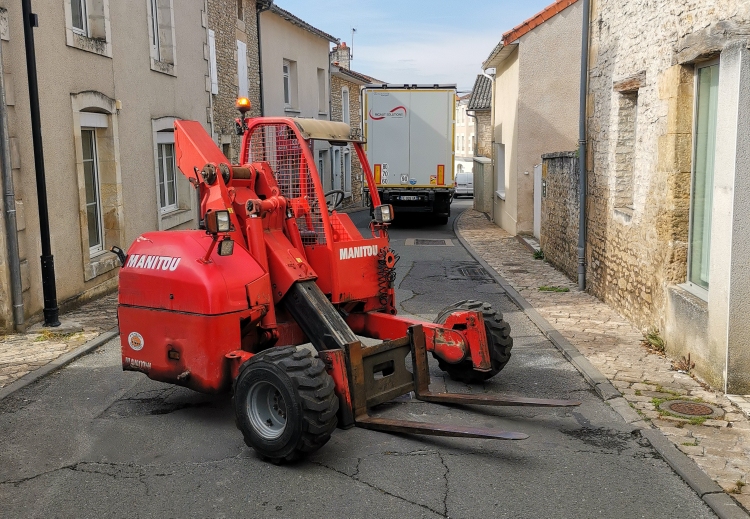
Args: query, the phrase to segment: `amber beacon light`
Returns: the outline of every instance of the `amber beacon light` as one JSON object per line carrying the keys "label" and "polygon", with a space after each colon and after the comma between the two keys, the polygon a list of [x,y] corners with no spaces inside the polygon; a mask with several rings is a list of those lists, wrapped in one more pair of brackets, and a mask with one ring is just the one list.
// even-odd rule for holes
{"label": "amber beacon light", "polygon": [[251,109],[251,103],[249,99],[245,97],[239,97],[236,102],[235,106],[243,115]]}

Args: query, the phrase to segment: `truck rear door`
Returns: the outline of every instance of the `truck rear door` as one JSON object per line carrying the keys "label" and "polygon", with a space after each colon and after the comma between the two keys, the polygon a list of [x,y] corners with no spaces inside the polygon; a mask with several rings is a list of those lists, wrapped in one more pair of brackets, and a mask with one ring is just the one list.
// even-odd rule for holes
{"label": "truck rear door", "polygon": [[408,90],[367,89],[365,93],[365,136],[367,140],[367,155],[374,172],[376,183],[380,185],[389,185],[396,186],[402,184],[402,177],[408,180],[403,183],[408,184],[410,161],[409,157],[410,95]]}
{"label": "truck rear door", "polygon": [[453,185],[453,115],[455,100],[454,90],[435,89],[420,89],[411,91],[410,108],[410,140],[411,144],[410,163],[410,179],[416,179],[418,185],[434,187]]}

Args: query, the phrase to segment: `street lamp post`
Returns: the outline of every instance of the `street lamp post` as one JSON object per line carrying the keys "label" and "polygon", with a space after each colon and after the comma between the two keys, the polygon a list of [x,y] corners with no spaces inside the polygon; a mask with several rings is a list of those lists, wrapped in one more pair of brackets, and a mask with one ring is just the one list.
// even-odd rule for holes
{"label": "street lamp post", "polygon": [[22,8],[29,94],[33,145],[35,162],[37,197],[39,212],[40,230],[42,251],[41,260],[45,326],[55,327],[60,326],[57,303],[54,264],[54,258],[51,251],[49,219],[43,151],[37,72],[34,41],[33,28],[38,26],[38,16],[31,12],[31,0],[22,0]]}

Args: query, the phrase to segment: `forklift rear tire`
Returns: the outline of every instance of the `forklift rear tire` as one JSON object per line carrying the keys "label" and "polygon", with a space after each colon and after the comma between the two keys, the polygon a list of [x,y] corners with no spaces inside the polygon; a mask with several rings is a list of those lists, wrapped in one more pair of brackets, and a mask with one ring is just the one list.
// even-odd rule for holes
{"label": "forklift rear tire", "polygon": [[256,450],[261,457],[275,463],[297,460],[323,446],[328,440],[337,423],[336,415],[339,403],[334,391],[334,380],[327,374],[324,363],[319,358],[314,358],[309,350],[288,346],[271,348],[255,356],[244,365],[235,383],[233,402],[237,426],[242,432],[246,444]]}
{"label": "forklift rear tire", "polygon": [[494,376],[502,370],[510,359],[513,341],[509,324],[503,320],[502,314],[492,309],[490,304],[472,300],[463,300],[447,307],[435,318],[435,323],[443,324],[451,313],[462,310],[482,311],[484,319],[486,332],[488,340],[492,367],[490,372],[483,372],[474,370],[472,362],[468,359],[456,364],[450,364],[433,353],[433,357],[437,358],[440,369],[446,372],[454,380],[466,383],[477,383],[485,381]]}

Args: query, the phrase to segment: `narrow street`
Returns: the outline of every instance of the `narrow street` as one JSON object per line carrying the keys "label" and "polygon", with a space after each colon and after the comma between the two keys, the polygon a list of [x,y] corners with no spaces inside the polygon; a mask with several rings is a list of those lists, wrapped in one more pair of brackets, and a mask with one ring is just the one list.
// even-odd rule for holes
{"label": "narrow street", "polygon": [[[118,339],[0,402],[0,499],[5,517],[102,517],[107,516],[226,517],[510,517],[515,518],[590,517],[701,518],[715,515],[639,435],[605,404],[575,370],[459,244],[452,231],[453,218],[472,201],[455,201],[448,226],[398,224],[390,231],[392,247],[399,253],[397,292],[401,311],[431,320],[445,306],[460,299],[483,299],[502,311],[512,327],[515,344],[508,367],[482,387],[453,383],[432,364],[433,391],[504,393],[509,395],[582,400],[576,409],[472,408],[441,406],[403,398],[373,410],[380,416],[496,428],[527,433],[531,437],[520,442],[392,435],[359,429],[337,430],[327,445],[304,462],[280,467],[260,460],[244,443],[235,425],[229,396],[205,396],[186,389],[151,381],[141,374],[121,371]],[[368,212],[352,213],[354,222],[366,233]],[[430,245],[405,245],[413,240],[429,240]],[[435,240],[448,240],[449,245],[435,245]]]}

